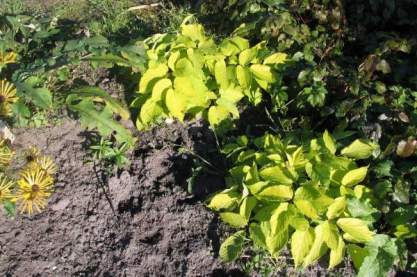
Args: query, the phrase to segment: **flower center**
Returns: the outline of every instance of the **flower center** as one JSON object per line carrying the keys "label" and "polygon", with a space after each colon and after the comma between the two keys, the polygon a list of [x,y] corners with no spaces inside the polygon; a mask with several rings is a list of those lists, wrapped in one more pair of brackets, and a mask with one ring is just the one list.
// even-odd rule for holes
{"label": "flower center", "polygon": [[37,184],[33,184],[32,187],[32,192],[34,193],[39,192],[40,189],[38,185]]}
{"label": "flower center", "polygon": [[0,95],[0,104],[4,103],[6,99],[3,95]]}
{"label": "flower center", "polygon": [[29,154],[26,158],[27,162],[31,162],[35,160],[34,156],[30,155]]}

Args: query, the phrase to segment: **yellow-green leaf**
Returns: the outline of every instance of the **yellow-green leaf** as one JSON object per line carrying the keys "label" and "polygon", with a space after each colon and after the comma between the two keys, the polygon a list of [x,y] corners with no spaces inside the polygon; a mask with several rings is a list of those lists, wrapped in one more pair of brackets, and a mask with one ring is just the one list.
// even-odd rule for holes
{"label": "yellow-green leaf", "polygon": [[152,99],[155,101],[160,101],[164,98],[163,95],[168,89],[172,88],[172,84],[171,80],[165,78],[157,81],[153,87],[152,92]]}
{"label": "yellow-green leaf", "polygon": [[220,123],[228,118],[229,118],[229,111],[223,106],[211,106],[208,112],[208,120],[211,126],[218,126]]}
{"label": "yellow-green leaf", "polygon": [[302,200],[295,200],[294,203],[301,213],[308,217],[312,219],[318,219],[319,217],[318,213],[314,206],[313,206],[311,201],[307,200]]}
{"label": "yellow-green leaf", "polygon": [[336,218],[341,215],[344,211],[346,207],[346,198],[344,197],[339,197],[334,200],[334,201],[328,208],[326,215],[329,220]]}
{"label": "yellow-green leaf", "polygon": [[243,51],[239,54],[239,64],[243,66],[247,65],[248,64],[256,57],[257,53],[257,49],[255,48],[251,48]]}
{"label": "yellow-green leaf", "polygon": [[240,86],[243,88],[249,88],[251,84],[252,80],[252,76],[248,68],[238,65],[236,68],[236,77],[238,81]]}
{"label": "yellow-green leaf", "polygon": [[293,183],[293,181],[290,174],[286,171],[286,169],[280,166],[272,166],[274,167],[270,167],[262,169],[259,173],[261,178],[266,181],[271,181],[269,182],[285,185],[289,185]]}
{"label": "yellow-green leaf", "polygon": [[336,152],[336,146],[335,141],[329,132],[326,130],[323,134],[323,140],[326,147],[332,154],[335,154]]}
{"label": "yellow-green leaf", "polygon": [[185,95],[178,93],[172,89],[168,89],[166,96],[166,107],[168,108],[170,115],[180,120],[181,121],[183,121],[185,115],[187,104]]}
{"label": "yellow-green leaf", "polygon": [[219,255],[222,260],[226,262],[230,262],[238,258],[243,249],[245,235],[245,231],[239,231],[234,234],[225,240],[222,244],[219,251]]}
{"label": "yellow-green leaf", "polygon": [[326,244],[330,249],[335,250],[336,250],[338,246],[339,236],[340,238],[338,231],[337,226],[332,223],[328,221],[326,221],[322,223],[323,229],[323,238]]}
{"label": "yellow-green leaf", "polygon": [[345,244],[342,237],[340,235],[338,239],[338,244],[336,249],[332,249],[330,252],[329,269],[331,269],[335,267],[343,261],[343,259],[345,252]]}
{"label": "yellow-green leaf", "polygon": [[216,211],[227,210],[233,209],[237,204],[240,198],[240,193],[234,190],[231,190],[216,194],[210,201],[209,205],[208,203],[208,208],[212,209]]}
{"label": "yellow-green leaf", "polygon": [[294,260],[295,267],[299,267],[303,262],[304,257],[309,253],[310,249],[313,244],[314,240],[314,233],[313,229],[309,228],[308,229],[304,231],[296,230],[293,234],[291,238],[291,253]]}
{"label": "yellow-green leaf", "polygon": [[287,54],[283,53],[275,53],[265,58],[265,59],[263,63],[266,64],[281,64],[285,63],[287,56]]}
{"label": "yellow-green leaf", "polygon": [[359,219],[355,218],[341,218],[337,220],[337,225],[345,232],[352,236],[352,237],[358,241],[365,242],[372,240],[374,233],[370,231],[366,223],[363,221]]}
{"label": "yellow-green leaf", "polygon": [[304,259],[303,266],[306,267],[311,264],[315,262],[326,253],[327,249],[326,245],[324,242],[323,225],[319,225],[315,227],[314,232],[314,241],[307,256]]}
{"label": "yellow-green leaf", "polygon": [[247,225],[248,222],[244,217],[237,213],[227,212],[223,212],[225,213],[220,213],[220,217],[222,221],[228,224],[233,227],[237,228],[241,228]]}
{"label": "yellow-green leaf", "polygon": [[367,174],[368,168],[368,166],[364,166],[366,167],[361,167],[350,171],[346,173],[342,179],[342,185],[344,186],[351,187],[360,183],[364,180]]}
{"label": "yellow-green leaf", "polygon": [[374,143],[365,141],[363,140],[357,139],[352,143],[348,146],[343,149],[342,148],[341,154],[348,157],[356,159],[365,159],[371,156],[374,151],[378,148],[378,145]]}
{"label": "yellow-green leaf", "polygon": [[163,110],[161,106],[155,101],[153,99],[149,99],[142,105],[139,116],[141,122],[144,126],[145,127],[156,120],[156,119],[162,115],[163,115]]}
{"label": "yellow-green leaf", "polygon": [[263,80],[269,83],[272,83],[276,81],[276,77],[271,67],[266,65],[256,64],[254,64],[250,66],[251,73],[252,72],[258,79]]}
{"label": "yellow-green leaf", "polygon": [[140,80],[139,85],[139,92],[144,93],[150,93],[152,90],[155,81],[162,77],[167,76],[166,75],[168,71],[168,67],[164,64],[159,64],[158,66],[151,68],[150,68],[145,72]]}
{"label": "yellow-green leaf", "polygon": [[254,207],[256,206],[257,202],[256,198],[252,196],[248,196],[243,200],[241,205],[240,208],[240,215],[246,219],[248,221],[249,221],[251,213]]}
{"label": "yellow-green leaf", "polygon": [[256,194],[256,197],[267,200],[272,201],[282,201],[289,200],[291,199],[293,195],[293,191],[291,187],[292,186],[282,185],[271,185]]}
{"label": "yellow-green leaf", "polygon": [[269,253],[274,257],[276,257],[279,253],[282,248],[287,244],[288,240],[288,228],[283,228],[281,231],[273,235],[267,236],[266,239],[266,243]]}
{"label": "yellow-green leaf", "polygon": [[198,24],[185,24],[181,25],[181,31],[182,35],[189,37],[191,40],[196,41],[201,41],[205,40],[204,29],[202,25]]}
{"label": "yellow-green leaf", "polygon": [[215,77],[217,82],[221,88],[225,89],[229,86],[229,82],[227,74],[227,70],[226,65],[224,60],[220,60],[215,63],[214,71]]}

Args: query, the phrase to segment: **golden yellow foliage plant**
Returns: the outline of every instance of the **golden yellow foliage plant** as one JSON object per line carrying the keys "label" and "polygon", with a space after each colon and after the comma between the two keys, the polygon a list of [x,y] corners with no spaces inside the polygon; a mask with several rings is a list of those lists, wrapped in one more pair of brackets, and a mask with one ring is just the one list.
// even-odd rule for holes
{"label": "golden yellow foliage plant", "polygon": [[281,76],[279,72],[286,63],[287,55],[283,53],[274,53],[269,51],[264,42],[251,46],[248,40],[242,37],[233,35],[216,44],[213,38],[206,34],[202,25],[195,23],[190,23],[193,17],[188,17],[182,24],[178,33],[157,34],[144,41],[148,60],[147,67],[140,80],[136,99],[132,102],[132,107],[138,108],[139,112],[136,124],[139,129],[147,128],[159,120],[167,118],[173,118],[183,121],[185,117],[194,118],[198,116],[204,117],[212,127],[230,126],[231,119],[239,117],[238,104],[243,101],[255,105],[261,103],[264,93],[270,92],[270,88],[275,85],[279,85]]}
{"label": "golden yellow foliage plant", "polygon": [[[336,141],[327,130],[321,138],[314,139],[305,145],[297,145],[279,137],[269,134],[251,141],[245,137],[240,137],[233,143],[226,145],[223,151],[233,163],[226,180],[228,188],[214,195],[208,202],[208,207],[219,213],[222,221],[240,230],[222,243],[220,251],[221,258],[226,261],[232,261],[239,257],[243,247],[242,238],[247,234],[240,229],[247,230],[249,237],[256,246],[266,250],[276,258],[285,247],[289,248],[296,267],[306,267],[316,262],[328,252],[330,269],[342,262],[347,248],[351,245],[359,245],[371,241],[375,235],[372,224],[376,210],[372,208],[373,199],[370,195],[371,190],[367,185],[368,166],[358,166],[355,160],[368,158],[377,149],[377,145],[360,139],[338,152]],[[361,214],[357,207],[367,207],[372,213]]]}

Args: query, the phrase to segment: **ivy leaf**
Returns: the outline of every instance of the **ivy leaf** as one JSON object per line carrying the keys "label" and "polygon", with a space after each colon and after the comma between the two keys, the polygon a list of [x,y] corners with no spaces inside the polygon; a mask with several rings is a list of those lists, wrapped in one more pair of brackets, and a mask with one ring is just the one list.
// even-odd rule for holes
{"label": "ivy leaf", "polygon": [[242,252],[244,244],[245,232],[243,231],[238,231],[228,238],[223,242],[220,248],[219,253],[221,259],[226,262],[230,262],[236,260]]}

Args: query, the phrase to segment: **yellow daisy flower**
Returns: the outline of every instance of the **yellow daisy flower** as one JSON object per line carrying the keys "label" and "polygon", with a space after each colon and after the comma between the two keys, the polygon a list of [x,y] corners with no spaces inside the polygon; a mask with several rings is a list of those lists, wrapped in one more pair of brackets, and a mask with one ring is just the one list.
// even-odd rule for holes
{"label": "yellow daisy flower", "polygon": [[30,216],[35,212],[39,212],[46,207],[47,201],[53,190],[53,178],[40,168],[35,169],[31,169],[23,172],[21,177],[18,181],[18,189],[16,197],[19,204],[19,209],[21,213],[27,212]]}
{"label": "yellow daisy flower", "polygon": [[49,175],[53,175],[57,172],[57,168],[54,162],[51,157],[45,156],[40,157],[36,158],[36,160],[30,163],[29,162],[28,168],[32,169],[39,168],[46,172]]}
{"label": "yellow daisy flower", "polygon": [[0,54],[0,67],[7,65],[5,64],[15,63],[17,55],[17,54],[12,51],[10,52],[5,52],[1,51]]}
{"label": "yellow daisy flower", "polygon": [[5,167],[9,165],[13,157],[13,152],[8,146],[6,140],[0,139],[0,167]]}
{"label": "yellow daisy flower", "polygon": [[16,95],[16,88],[9,82],[5,80],[1,80],[0,83],[0,115],[5,116],[10,116],[12,112],[11,110],[11,106],[10,105],[14,103],[19,99]]}
{"label": "yellow daisy flower", "polygon": [[14,196],[12,193],[12,188],[14,184],[9,178],[2,174],[0,176],[0,203],[6,200],[11,200],[15,197]]}

